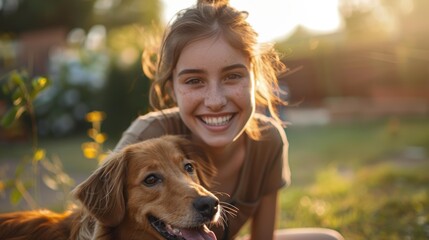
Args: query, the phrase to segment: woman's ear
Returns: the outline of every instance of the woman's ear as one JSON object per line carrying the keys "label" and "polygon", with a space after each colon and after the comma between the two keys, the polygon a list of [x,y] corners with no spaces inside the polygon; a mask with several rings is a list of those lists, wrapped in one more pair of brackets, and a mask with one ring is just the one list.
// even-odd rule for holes
{"label": "woman's ear", "polygon": [[83,205],[90,213],[94,217],[104,225],[110,227],[117,226],[122,220],[125,215],[125,202],[124,191],[127,161],[124,156],[126,154],[122,151],[117,153],[111,153],[103,163],[90,177],[80,184],[73,190],[73,194]]}

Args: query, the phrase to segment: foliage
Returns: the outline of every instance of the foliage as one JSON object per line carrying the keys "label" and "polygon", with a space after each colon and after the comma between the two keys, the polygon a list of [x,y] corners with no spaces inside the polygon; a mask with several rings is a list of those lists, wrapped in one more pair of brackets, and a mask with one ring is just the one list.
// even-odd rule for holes
{"label": "foliage", "polygon": [[[45,90],[49,83],[48,79],[44,77],[35,77],[31,79],[26,71],[13,71],[1,80],[3,93],[10,96],[11,107],[9,109],[1,119],[1,125],[4,127],[10,127],[14,121],[20,118],[22,114],[26,112],[32,117],[34,117],[34,111],[33,102],[40,93]],[[34,120],[36,119],[32,118],[34,133],[37,133],[37,127]],[[36,137],[33,133],[33,141],[37,141]]]}
{"label": "foliage", "polygon": [[143,73],[142,68],[148,67],[141,64],[141,57],[143,52],[156,52],[162,37],[162,28],[158,25],[144,26],[145,27],[133,25],[123,26],[110,31],[108,36],[107,43],[111,58],[111,63],[106,84],[103,90],[103,102],[101,108],[96,108],[104,111],[109,118],[104,122],[104,128],[111,135],[119,136],[129,125],[129,123],[135,119],[136,115],[145,114],[149,109],[148,95],[150,84],[149,78]]}
{"label": "foliage", "polygon": [[[10,202],[16,206],[23,198],[31,208],[36,208],[38,205],[37,201],[39,193],[38,178],[41,174],[45,185],[54,190],[59,190],[68,191],[73,181],[63,170],[62,162],[54,156],[51,160],[46,155],[46,150],[38,146],[37,126],[33,103],[40,93],[46,90],[49,85],[49,79],[42,77],[30,77],[26,71],[13,71],[1,80],[3,92],[10,97],[11,105],[5,115],[0,118],[3,127],[10,127],[22,117],[24,113],[30,115],[32,130],[32,155],[29,157],[25,155],[16,168],[14,176],[10,179],[4,179],[0,181],[0,192],[10,190]],[[33,194],[28,191],[31,189],[35,190]],[[26,167],[31,165],[31,170]],[[39,171],[41,166],[44,171]]]}
{"label": "foliage", "polygon": [[[49,69],[50,67],[49,77],[52,82],[51,87],[41,94],[35,102],[39,128],[39,134],[42,136],[64,136],[77,131],[81,131],[86,128],[85,115],[91,109],[98,109],[103,104],[100,96],[109,71],[110,57],[108,51],[105,49],[103,40],[96,42],[92,41],[91,47],[86,47],[82,44],[71,44],[58,51],[51,54]],[[104,28],[93,27],[95,33],[99,33],[102,40]],[[90,32],[86,40],[91,43]]]}
{"label": "foliage", "polygon": [[72,1],[66,0],[23,0],[19,1],[13,0],[0,0],[0,30],[10,32],[20,32],[49,27],[60,26],[64,26],[70,29],[77,27],[87,29],[96,24],[102,24],[108,27],[115,27],[132,23],[148,23],[153,21],[158,22],[159,20],[160,4],[158,0],[147,0],[143,1],[137,0],[76,0]]}
{"label": "foliage", "polygon": [[[61,44],[60,48],[54,47],[37,51],[36,55],[41,52],[49,58],[47,75],[51,81],[51,88],[44,92],[35,102],[39,136],[64,136],[83,131],[85,126],[85,114],[92,109],[98,109],[110,116],[105,125],[109,133],[120,134],[137,113],[145,113],[148,108],[147,98],[148,80],[142,75],[140,60],[143,47],[141,40],[148,35],[148,29],[160,23],[161,4],[159,0],[86,0],[68,1],[60,0],[56,1],[24,0],[20,1],[8,0],[0,0],[0,36],[10,36],[1,41],[10,44],[0,47],[0,52],[7,53],[2,60],[0,56],[0,64],[12,69],[18,62],[19,55],[13,56],[21,48],[17,33],[56,27],[69,31],[67,44]],[[95,36],[96,40],[102,39],[104,46],[100,49],[89,49],[91,37],[95,35],[92,30],[97,27],[104,27],[104,36]],[[17,61],[12,64],[9,58]],[[145,27],[144,32],[140,27]]]}

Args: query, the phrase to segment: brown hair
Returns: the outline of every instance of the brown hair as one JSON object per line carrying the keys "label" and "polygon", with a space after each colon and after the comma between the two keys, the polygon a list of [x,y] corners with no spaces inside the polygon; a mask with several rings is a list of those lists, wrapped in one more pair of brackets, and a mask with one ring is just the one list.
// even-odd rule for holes
{"label": "brown hair", "polygon": [[[192,42],[202,39],[214,36],[221,35],[227,40],[232,47],[240,51],[250,59],[255,80],[256,90],[255,88],[256,107],[260,109],[267,109],[272,117],[279,122],[281,121],[275,108],[276,105],[285,105],[285,102],[279,97],[281,92],[277,79],[278,74],[283,73],[286,69],[285,65],[281,62],[279,57],[272,44],[258,44],[257,39],[258,35],[247,21],[247,12],[237,10],[229,5],[228,0],[198,0],[197,5],[183,10],[177,13],[175,20],[166,28],[159,53],[156,60],[156,68],[153,74],[149,73],[149,68],[152,64],[150,56],[147,52],[143,54],[143,68],[148,76],[153,76],[153,82],[151,86],[149,98],[151,106],[156,110],[160,110],[176,106],[176,104],[172,97],[171,89],[167,87],[167,83],[172,80],[172,74],[183,48]],[[245,131],[253,138],[257,139],[260,134],[255,121],[251,121]]]}

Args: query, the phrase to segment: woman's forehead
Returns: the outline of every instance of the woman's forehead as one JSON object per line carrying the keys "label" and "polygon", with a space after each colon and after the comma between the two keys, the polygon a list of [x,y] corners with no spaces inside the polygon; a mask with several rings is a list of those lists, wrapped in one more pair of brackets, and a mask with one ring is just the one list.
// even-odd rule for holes
{"label": "woman's forehead", "polygon": [[241,64],[250,69],[250,62],[249,58],[245,56],[242,52],[235,48],[231,46],[228,42],[224,37],[220,36],[221,37],[215,37],[207,38],[195,41],[188,44],[182,51],[179,57],[178,61],[176,65],[176,70],[180,71],[187,68],[202,68],[219,67],[223,67],[231,65]]}

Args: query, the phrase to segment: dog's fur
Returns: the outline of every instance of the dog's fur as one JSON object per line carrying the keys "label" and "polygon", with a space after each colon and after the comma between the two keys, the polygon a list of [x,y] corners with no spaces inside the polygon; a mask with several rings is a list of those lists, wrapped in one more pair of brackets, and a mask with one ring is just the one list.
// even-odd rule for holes
{"label": "dog's fur", "polygon": [[[101,166],[87,179],[73,190],[73,195],[79,200],[78,207],[60,214],[55,213],[45,210],[0,214],[0,239],[57,239],[155,239],[164,239],[153,227],[149,216],[165,222],[171,232],[173,226],[177,234],[178,228],[200,228],[203,224],[215,222],[219,215],[220,209],[217,198],[203,187],[208,185],[211,177],[215,174],[206,155],[189,141],[177,136],[166,136],[131,145],[116,153],[111,153]],[[197,206],[203,201],[203,209]],[[208,201],[209,209],[207,207],[206,200]]]}

